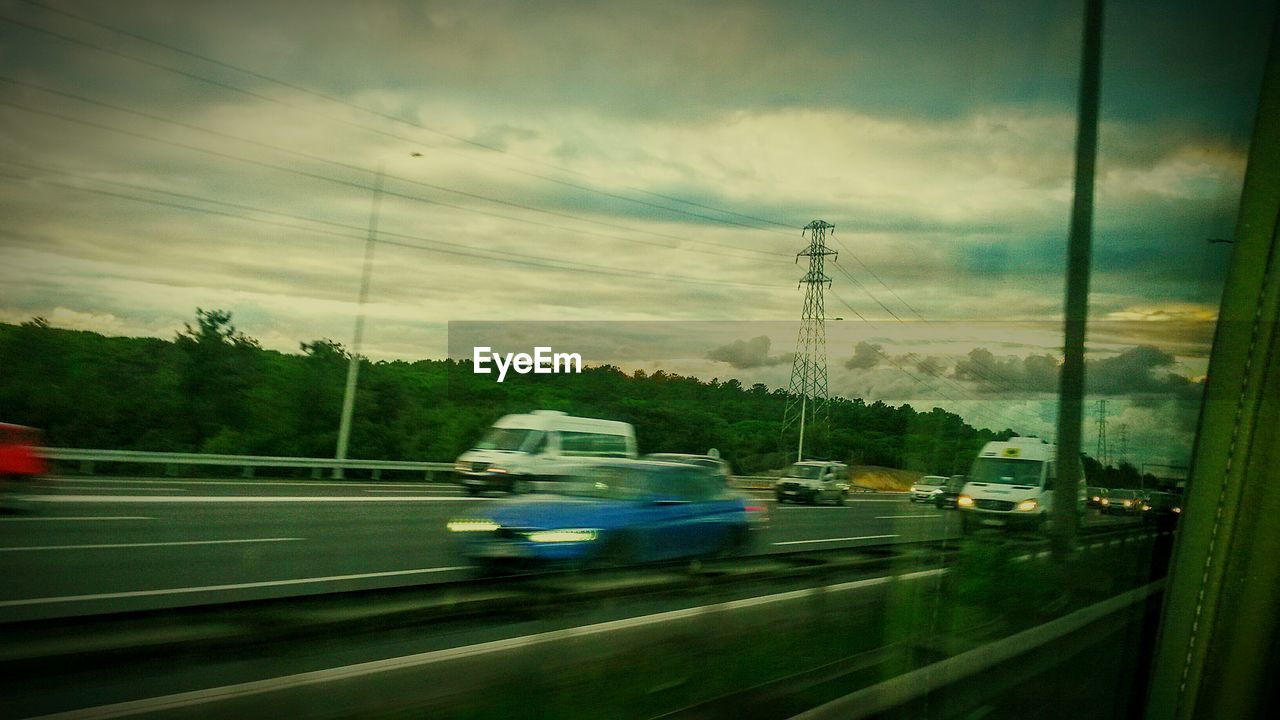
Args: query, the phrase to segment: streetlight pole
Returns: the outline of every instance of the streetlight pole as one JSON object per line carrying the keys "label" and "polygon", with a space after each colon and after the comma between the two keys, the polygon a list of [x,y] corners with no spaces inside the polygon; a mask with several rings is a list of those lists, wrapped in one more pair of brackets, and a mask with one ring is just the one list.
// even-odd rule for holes
{"label": "streetlight pole", "polygon": [[[379,163],[375,178],[374,191],[364,255],[362,276],[358,299],[358,305],[352,344],[349,354],[349,362],[335,456],[337,460],[344,461],[347,457],[355,396],[361,359],[360,354],[364,328],[365,310],[371,283],[373,259],[375,250],[384,176],[384,164]],[[340,480],[344,475],[344,468],[339,466],[334,469],[333,477]]]}

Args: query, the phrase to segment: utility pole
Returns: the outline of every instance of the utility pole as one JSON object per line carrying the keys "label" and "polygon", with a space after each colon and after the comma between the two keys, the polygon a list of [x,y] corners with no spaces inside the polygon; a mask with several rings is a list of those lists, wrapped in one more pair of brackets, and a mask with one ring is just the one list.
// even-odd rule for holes
{"label": "utility pole", "polygon": [[[364,253],[362,276],[358,299],[358,305],[352,345],[349,354],[349,362],[335,456],[341,462],[347,458],[350,433],[361,358],[360,353],[364,331],[365,309],[370,289],[374,252],[376,243],[385,167],[380,163],[376,173],[373,198]],[[333,477],[337,479],[344,478],[344,468],[334,467]]]}
{"label": "utility pole", "polygon": [[801,231],[808,233],[810,241],[807,247],[796,255],[796,264],[802,256],[808,258],[808,269],[797,284],[806,288],[803,310],[789,385],[782,429],[784,437],[792,425],[799,425],[797,461],[804,460],[805,429],[823,436],[829,431],[829,403],[825,324],[825,310],[824,291],[833,281],[824,273],[825,257],[838,255],[825,245],[826,234],[835,226],[822,220],[814,220]]}
{"label": "utility pole", "polygon": [[1106,421],[1107,421],[1107,401],[1104,399],[1100,399],[1097,405],[1097,437],[1095,458],[1100,462],[1104,469],[1110,465],[1109,449],[1108,445]]}
{"label": "utility pole", "polygon": [[1074,549],[1078,519],[1076,512],[1077,492],[1083,476],[1081,463],[1084,377],[1084,349],[1087,321],[1091,254],[1094,184],[1096,162],[1103,14],[1103,0],[1085,0],[1075,151],[1074,183],[1067,252],[1066,289],[1064,307],[1064,358],[1060,379],[1057,431],[1059,481],[1054,491],[1050,548],[1055,562],[1064,563]]}

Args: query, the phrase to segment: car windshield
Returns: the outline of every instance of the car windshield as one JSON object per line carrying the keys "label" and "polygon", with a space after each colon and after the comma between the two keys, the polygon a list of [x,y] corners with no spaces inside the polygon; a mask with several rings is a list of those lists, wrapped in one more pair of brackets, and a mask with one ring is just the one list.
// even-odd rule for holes
{"label": "car windshield", "polygon": [[1017,485],[1039,485],[1043,461],[1000,458],[977,458],[967,481],[972,482]]}
{"label": "car windshield", "polygon": [[797,463],[792,465],[787,473],[787,477],[807,479],[815,479],[820,477],[824,468],[816,465],[806,465]]}
{"label": "car windshield", "polygon": [[1111,490],[1108,494],[1109,499],[1118,499],[1122,500],[1127,499],[1132,499],[1136,497],[1136,492],[1131,490]]}
{"label": "car windshield", "polygon": [[476,444],[476,449],[485,450],[516,451],[522,449],[540,433],[536,430],[521,428],[492,428],[487,435]]}
{"label": "car windshield", "polygon": [[940,486],[946,483],[946,479],[939,477],[923,477],[915,484],[922,486]]}

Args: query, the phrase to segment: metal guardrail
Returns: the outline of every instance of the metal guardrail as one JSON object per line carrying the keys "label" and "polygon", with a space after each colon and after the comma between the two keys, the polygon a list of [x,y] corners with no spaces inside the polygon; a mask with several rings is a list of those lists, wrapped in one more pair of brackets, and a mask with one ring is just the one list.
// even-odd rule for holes
{"label": "metal guardrail", "polygon": [[92,475],[95,463],[130,463],[164,465],[171,476],[179,466],[224,466],[243,467],[245,477],[252,476],[254,468],[309,468],[317,478],[322,470],[371,470],[376,478],[384,471],[423,472],[427,480],[433,479],[434,473],[453,470],[453,463],[385,460],[350,459],[237,455],[68,448],[45,448],[40,453],[47,459],[56,461],[79,462],[81,471]]}
{"label": "metal guardrail", "polygon": [[[369,470],[377,480],[383,471],[421,472],[427,481],[435,480],[435,472],[453,472],[454,463],[388,460],[344,459],[303,457],[238,455],[73,448],[43,448],[40,453],[48,460],[79,463],[81,474],[93,474],[95,463],[130,463],[165,466],[167,475],[174,476],[181,466],[207,466],[242,467],[244,477],[252,477],[256,468],[304,468],[312,470],[312,477],[320,479],[322,470]],[[746,490],[771,490],[778,478],[770,476],[730,476],[733,487]],[[854,485],[850,487],[856,492],[878,492],[872,489]]]}

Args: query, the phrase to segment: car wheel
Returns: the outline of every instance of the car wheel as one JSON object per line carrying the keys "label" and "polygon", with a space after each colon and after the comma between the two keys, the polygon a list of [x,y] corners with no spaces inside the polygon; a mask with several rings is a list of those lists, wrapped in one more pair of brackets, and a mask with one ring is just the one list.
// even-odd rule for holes
{"label": "car wheel", "polygon": [[833,503],[837,506],[844,506],[846,501],[846,495],[845,491],[841,491],[837,496]]}
{"label": "car wheel", "polygon": [[814,492],[809,495],[807,499],[807,505],[816,505],[818,501],[818,493]]}
{"label": "car wheel", "polygon": [[480,491],[476,488],[471,486],[465,486],[464,488],[467,495],[473,497],[478,496]]}
{"label": "car wheel", "polygon": [[528,494],[533,492],[533,485],[531,481],[526,478],[516,478],[512,480],[510,488],[510,494]]}
{"label": "car wheel", "polygon": [[975,523],[973,522],[968,514],[961,515],[961,521],[960,526],[962,535],[971,535],[974,531],[976,527]]}
{"label": "car wheel", "polygon": [[750,533],[749,528],[743,525],[736,525],[729,528],[716,555],[722,557],[737,557],[746,554],[749,549],[750,541]]}
{"label": "car wheel", "polygon": [[606,538],[600,552],[590,564],[599,567],[618,567],[636,564],[639,560],[634,539],[624,533],[614,533]]}

